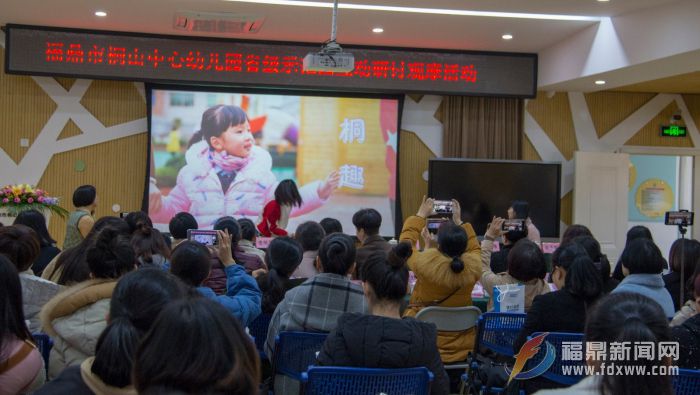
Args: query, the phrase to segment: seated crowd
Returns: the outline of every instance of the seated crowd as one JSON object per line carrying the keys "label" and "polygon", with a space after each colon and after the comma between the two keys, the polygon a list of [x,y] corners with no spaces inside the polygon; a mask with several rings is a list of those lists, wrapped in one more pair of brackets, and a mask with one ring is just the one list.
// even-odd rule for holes
{"label": "seated crowd", "polygon": [[[507,218],[524,220],[521,229],[503,231],[504,218],[494,217],[480,243],[472,226],[463,222],[459,202],[453,201],[452,216],[433,233],[427,231],[427,219],[433,215],[433,199],[424,199],[417,213],[405,219],[398,243],[390,243],[379,235],[383,217],[372,208],[359,210],[352,218],[356,238],[348,236],[335,218],[305,222],[287,236],[278,222],[270,225],[281,234],[271,240],[265,251],[257,248],[258,228],[251,219],[223,216],[214,222],[218,242],[210,247],[188,239],[188,230],[199,228],[196,219],[188,213],[177,213],[169,223],[170,238],[154,228],[147,214],[133,211],[123,219],[114,217],[93,218],[96,201],[96,190],[85,185],[76,191],[63,252],[49,234],[43,215],[32,210],[21,214],[12,226],[0,227],[0,394],[256,394],[268,388],[278,394],[299,394],[300,382],[278,373],[274,378],[264,366],[275,358],[277,336],[284,331],[320,332],[329,334],[317,355],[316,365],[385,368],[426,367],[433,375],[430,394],[457,393],[462,370],[446,369],[451,364],[465,362],[478,348],[475,328],[456,332],[444,331],[416,316],[424,308],[473,306],[472,294],[477,283],[491,296],[505,286],[522,287],[524,323],[514,343],[515,354],[534,332],[581,332],[587,341],[618,342],[680,342],[678,360],[628,361],[641,366],[672,365],[700,370],[700,242],[680,239],[672,247],[667,264],[648,230],[633,227],[612,277],[611,266],[594,236],[584,225],[569,226],[549,263],[541,248],[539,232],[528,217],[527,202],[514,201]],[[551,394],[673,394],[670,376],[600,375],[586,377],[572,388],[542,390]],[[270,320],[262,351],[257,350],[247,331],[260,316]],[[53,340],[47,369],[32,336],[43,332]],[[534,381],[524,388],[529,394],[550,387]],[[601,361],[587,360],[589,365],[599,369]],[[492,296],[486,309],[495,308]]]}

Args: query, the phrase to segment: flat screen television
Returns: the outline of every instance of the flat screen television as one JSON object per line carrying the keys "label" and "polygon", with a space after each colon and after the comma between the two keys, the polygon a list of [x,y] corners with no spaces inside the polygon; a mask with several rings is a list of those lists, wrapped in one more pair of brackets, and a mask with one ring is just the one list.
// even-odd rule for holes
{"label": "flat screen television", "polygon": [[478,235],[483,235],[493,216],[507,217],[507,211],[512,201],[523,200],[529,203],[531,220],[539,230],[541,237],[559,237],[560,227],[560,198],[561,164],[548,162],[455,159],[434,159],[429,161],[429,196],[435,199],[446,200],[453,198],[458,200],[462,209],[463,221],[471,223]]}

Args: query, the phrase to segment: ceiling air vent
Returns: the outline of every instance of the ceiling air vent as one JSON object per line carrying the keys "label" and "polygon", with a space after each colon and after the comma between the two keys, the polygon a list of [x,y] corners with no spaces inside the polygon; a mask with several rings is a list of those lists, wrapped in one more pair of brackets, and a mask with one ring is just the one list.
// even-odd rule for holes
{"label": "ceiling air vent", "polygon": [[174,22],[173,26],[177,30],[205,33],[238,34],[253,34],[258,32],[266,19],[260,15],[227,13],[213,13],[201,12],[181,11],[175,13]]}

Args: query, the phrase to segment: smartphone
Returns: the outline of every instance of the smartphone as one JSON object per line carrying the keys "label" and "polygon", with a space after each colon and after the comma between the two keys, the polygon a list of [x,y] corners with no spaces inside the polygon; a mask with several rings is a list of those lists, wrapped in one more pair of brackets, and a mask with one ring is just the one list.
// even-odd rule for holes
{"label": "smartphone", "polygon": [[452,214],[453,210],[453,202],[449,200],[435,200],[434,203],[433,211],[438,214]]}
{"label": "smartphone", "polygon": [[448,219],[444,218],[429,218],[428,217],[426,226],[430,234],[437,234],[439,227],[444,223],[448,221]]}
{"label": "smartphone", "polygon": [[694,219],[694,213],[686,210],[679,211],[670,211],[665,213],[665,225],[672,225],[689,226],[693,225]]}
{"label": "smartphone", "polygon": [[212,246],[218,244],[218,235],[217,231],[213,230],[201,230],[189,229],[187,232],[187,238],[191,241],[195,241],[207,246]]}
{"label": "smartphone", "polygon": [[507,232],[522,232],[524,229],[525,224],[525,220],[517,219],[511,219],[513,220],[508,219],[510,220],[505,220],[502,225],[502,231]]}

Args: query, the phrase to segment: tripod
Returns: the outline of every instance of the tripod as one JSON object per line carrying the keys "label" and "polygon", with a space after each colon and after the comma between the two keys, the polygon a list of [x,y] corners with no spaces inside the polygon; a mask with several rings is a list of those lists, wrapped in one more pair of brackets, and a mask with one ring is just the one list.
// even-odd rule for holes
{"label": "tripod", "polygon": [[678,228],[682,240],[680,246],[681,249],[680,254],[680,283],[679,304],[679,308],[683,307],[684,302],[685,288],[684,269],[685,263],[684,249],[685,241],[685,235],[687,231],[686,225],[680,224]]}

